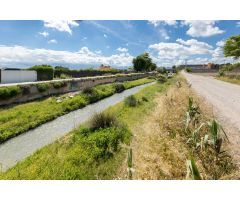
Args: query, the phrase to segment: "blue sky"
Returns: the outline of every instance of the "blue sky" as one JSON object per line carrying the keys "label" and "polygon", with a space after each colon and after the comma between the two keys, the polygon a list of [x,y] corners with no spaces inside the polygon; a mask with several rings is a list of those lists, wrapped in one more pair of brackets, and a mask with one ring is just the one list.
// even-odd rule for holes
{"label": "blue sky", "polygon": [[59,20],[51,20],[47,21],[0,21],[0,67],[28,67],[37,64],[46,64],[67,66],[73,68],[81,68],[96,67],[102,64],[108,64],[114,67],[121,68],[125,68],[131,66],[131,62],[134,57],[144,52],[149,52],[154,62],[161,66],[169,67],[187,62],[190,64],[201,64],[211,62],[218,63],[233,62],[233,58],[224,58],[222,48],[224,42],[229,36],[240,34],[240,22],[236,21],[177,21],[173,20],[135,21],[81,21]]}

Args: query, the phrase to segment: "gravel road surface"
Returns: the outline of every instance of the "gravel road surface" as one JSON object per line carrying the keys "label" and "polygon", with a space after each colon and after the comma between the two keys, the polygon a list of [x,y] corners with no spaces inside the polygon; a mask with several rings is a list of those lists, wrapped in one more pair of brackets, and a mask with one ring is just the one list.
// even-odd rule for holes
{"label": "gravel road surface", "polygon": [[209,103],[212,104],[214,113],[216,117],[222,124],[227,131],[230,142],[229,146],[232,154],[238,165],[240,166],[240,86],[215,79],[214,77],[208,76],[203,76],[191,74],[183,72],[182,74],[186,77],[187,81],[191,84],[193,89]]}

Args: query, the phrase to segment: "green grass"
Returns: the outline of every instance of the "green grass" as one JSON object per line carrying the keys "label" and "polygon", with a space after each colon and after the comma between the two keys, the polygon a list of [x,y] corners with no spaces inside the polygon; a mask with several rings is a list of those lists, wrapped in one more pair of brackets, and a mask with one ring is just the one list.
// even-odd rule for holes
{"label": "green grass", "polygon": [[163,84],[158,83],[148,86],[134,96],[139,100],[139,104],[135,107],[128,107],[122,102],[106,110],[106,112],[113,113],[117,119],[122,125],[117,128],[112,127],[108,128],[100,129],[94,131],[81,127],[52,144],[41,149],[26,159],[4,173],[0,174],[0,179],[111,179],[116,178],[116,174],[119,168],[126,157],[127,149],[122,147],[118,144],[116,149],[116,143],[123,143],[127,145],[130,143],[131,134],[128,127],[144,119],[144,116],[152,110],[155,104],[153,100],[157,93],[164,92],[174,80],[174,78]]}
{"label": "green grass", "polygon": [[98,179],[98,177],[108,179],[110,174],[114,173],[114,168],[109,169],[111,170],[105,172],[105,162],[110,161],[114,162],[114,156],[120,149],[120,143],[129,143],[131,134],[126,128],[112,127],[91,131],[83,127],[78,130],[71,132],[71,138],[59,141],[38,151],[23,162],[17,165],[1,177],[0,174],[0,179],[58,179],[66,179],[70,180],[75,179],[81,180],[82,179]]}
{"label": "green grass", "polygon": [[[100,85],[93,88],[91,94],[84,94],[82,93],[77,95],[72,98],[68,97],[68,95],[63,95],[55,96],[35,101],[17,105],[10,107],[0,108],[0,143],[5,141],[22,133],[27,131],[67,113],[72,111],[83,107],[89,104],[112,95],[116,92],[114,84],[107,84],[105,85]],[[154,80],[145,78],[140,80],[130,81],[124,82],[123,84],[126,89],[150,82]],[[45,87],[44,85],[43,91]]]}

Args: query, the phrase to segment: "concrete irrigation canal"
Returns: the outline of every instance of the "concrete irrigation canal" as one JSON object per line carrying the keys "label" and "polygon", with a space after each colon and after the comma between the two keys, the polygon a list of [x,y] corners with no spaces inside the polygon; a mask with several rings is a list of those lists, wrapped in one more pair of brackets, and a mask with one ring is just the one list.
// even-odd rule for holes
{"label": "concrete irrigation canal", "polygon": [[47,145],[52,143],[72,130],[93,116],[95,113],[100,112],[124,100],[128,96],[136,93],[140,90],[154,83],[150,83],[138,86],[113,95],[105,99],[99,101],[95,103],[67,114],[56,119],[50,122],[44,124],[36,128],[14,138],[0,145],[0,162],[2,167],[2,171],[5,171],[9,168],[14,166],[17,162],[22,160],[33,153],[37,150]]}

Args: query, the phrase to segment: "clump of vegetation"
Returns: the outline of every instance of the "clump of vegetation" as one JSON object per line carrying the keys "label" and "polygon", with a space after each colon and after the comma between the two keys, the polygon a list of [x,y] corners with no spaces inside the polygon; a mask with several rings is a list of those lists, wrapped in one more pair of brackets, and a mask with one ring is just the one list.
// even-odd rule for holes
{"label": "clump of vegetation", "polygon": [[187,178],[191,178],[193,180],[200,180],[202,179],[196,164],[194,160],[195,159],[191,159],[186,161],[187,169]]}
{"label": "clump of vegetation", "polygon": [[148,102],[148,98],[144,96],[142,97],[142,101]]}
{"label": "clump of vegetation", "polygon": [[22,91],[23,96],[24,95],[26,95],[30,94],[30,86],[28,85],[21,85],[20,87]]}
{"label": "clump of vegetation", "polygon": [[65,113],[72,112],[70,111],[76,110],[82,108],[88,104],[88,99],[87,101],[86,97],[80,95],[76,95],[76,96],[70,99],[65,100],[60,104],[62,112]]}
{"label": "clump of vegetation", "polygon": [[56,81],[58,82],[53,82],[52,84],[55,89],[60,89],[58,88],[66,87],[67,83],[63,81]]}
{"label": "clump of vegetation", "polygon": [[114,84],[115,90],[118,94],[119,93],[125,90],[125,88],[123,84],[121,83],[116,83],[118,84]]}
{"label": "clump of vegetation", "polygon": [[187,67],[186,70],[186,72],[191,73],[192,72],[192,68]]}
{"label": "clump of vegetation", "polygon": [[91,95],[93,92],[93,88],[91,87],[88,87],[84,88],[82,92],[87,95]]}
{"label": "clump of vegetation", "polygon": [[96,130],[101,128],[105,128],[113,126],[118,126],[119,124],[115,116],[112,114],[108,112],[100,112],[102,113],[98,113],[94,115],[91,119],[89,123],[89,128],[92,130]]}
{"label": "clump of vegetation", "polygon": [[188,99],[188,108],[186,114],[185,126],[185,130],[187,130],[190,123],[191,122],[193,122],[195,125],[198,121],[198,116],[200,113],[199,106],[198,106],[193,103],[193,99],[194,98],[190,97]]}
{"label": "clump of vegetation", "polygon": [[219,71],[218,75],[221,77],[225,75],[224,71]]}
{"label": "clump of vegetation", "polygon": [[130,107],[136,107],[138,103],[138,101],[134,95],[132,95],[128,96],[127,98],[125,98],[124,102],[126,103],[124,104]]}
{"label": "clump of vegetation", "polygon": [[60,74],[60,77],[58,78],[63,79],[71,79],[72,77],[72,76],[64,74]]}
{"label": "clump of vegetation", "polygon": [[38,90],[38,91],[42,93],[48,90],[49,90],[50,86],[50,84],[48,83],[38,83],[40,84],[36,84],[36,86]]}
{"label": "clump of vegetation", "polygon": [[128,163],[128,179],[130,179],[131,181],[133,174],[133,161],[132,148],[130,148],[128,152],[127,165]]}
{"label": "clump of vegetation", "polygon": [[[214,119],[212,121],[208,122],[209,132],[211,139],[212,140],[207,141],[206,139],[205,141],[211,144],[213,144],[215,150],[217,154],[220,154],[221,152],[221,148],[223,140],[223,137],[224,136],[228,141],[228,139],[227,135],[221,125]],[[210,136],[207,134],[204,136],[208,138]],[[222,137],[222,132],[223,134],[223,136]]]}
{"label": "clump of vegetation", "polygon": [[48,65],[36,65],[30,68],[29,69],[29,70],[33,70],[37,71],[37,80],[40,81],[48,80],[52,80],[54,75],[54,70],[52,66]]}
{"label": "clump of vegetation", "polygon": [[18,86],[8,86],[6,87],[0,87],[0,99],[9,99],[18,95],[19,94],[21,94],[21,88]]}
{"label": "clump of vegetation", "polygon": [[165,83],[167,81],[167,77],[165,75],[159,74],[157,76],[157,81],[161,83]]}

